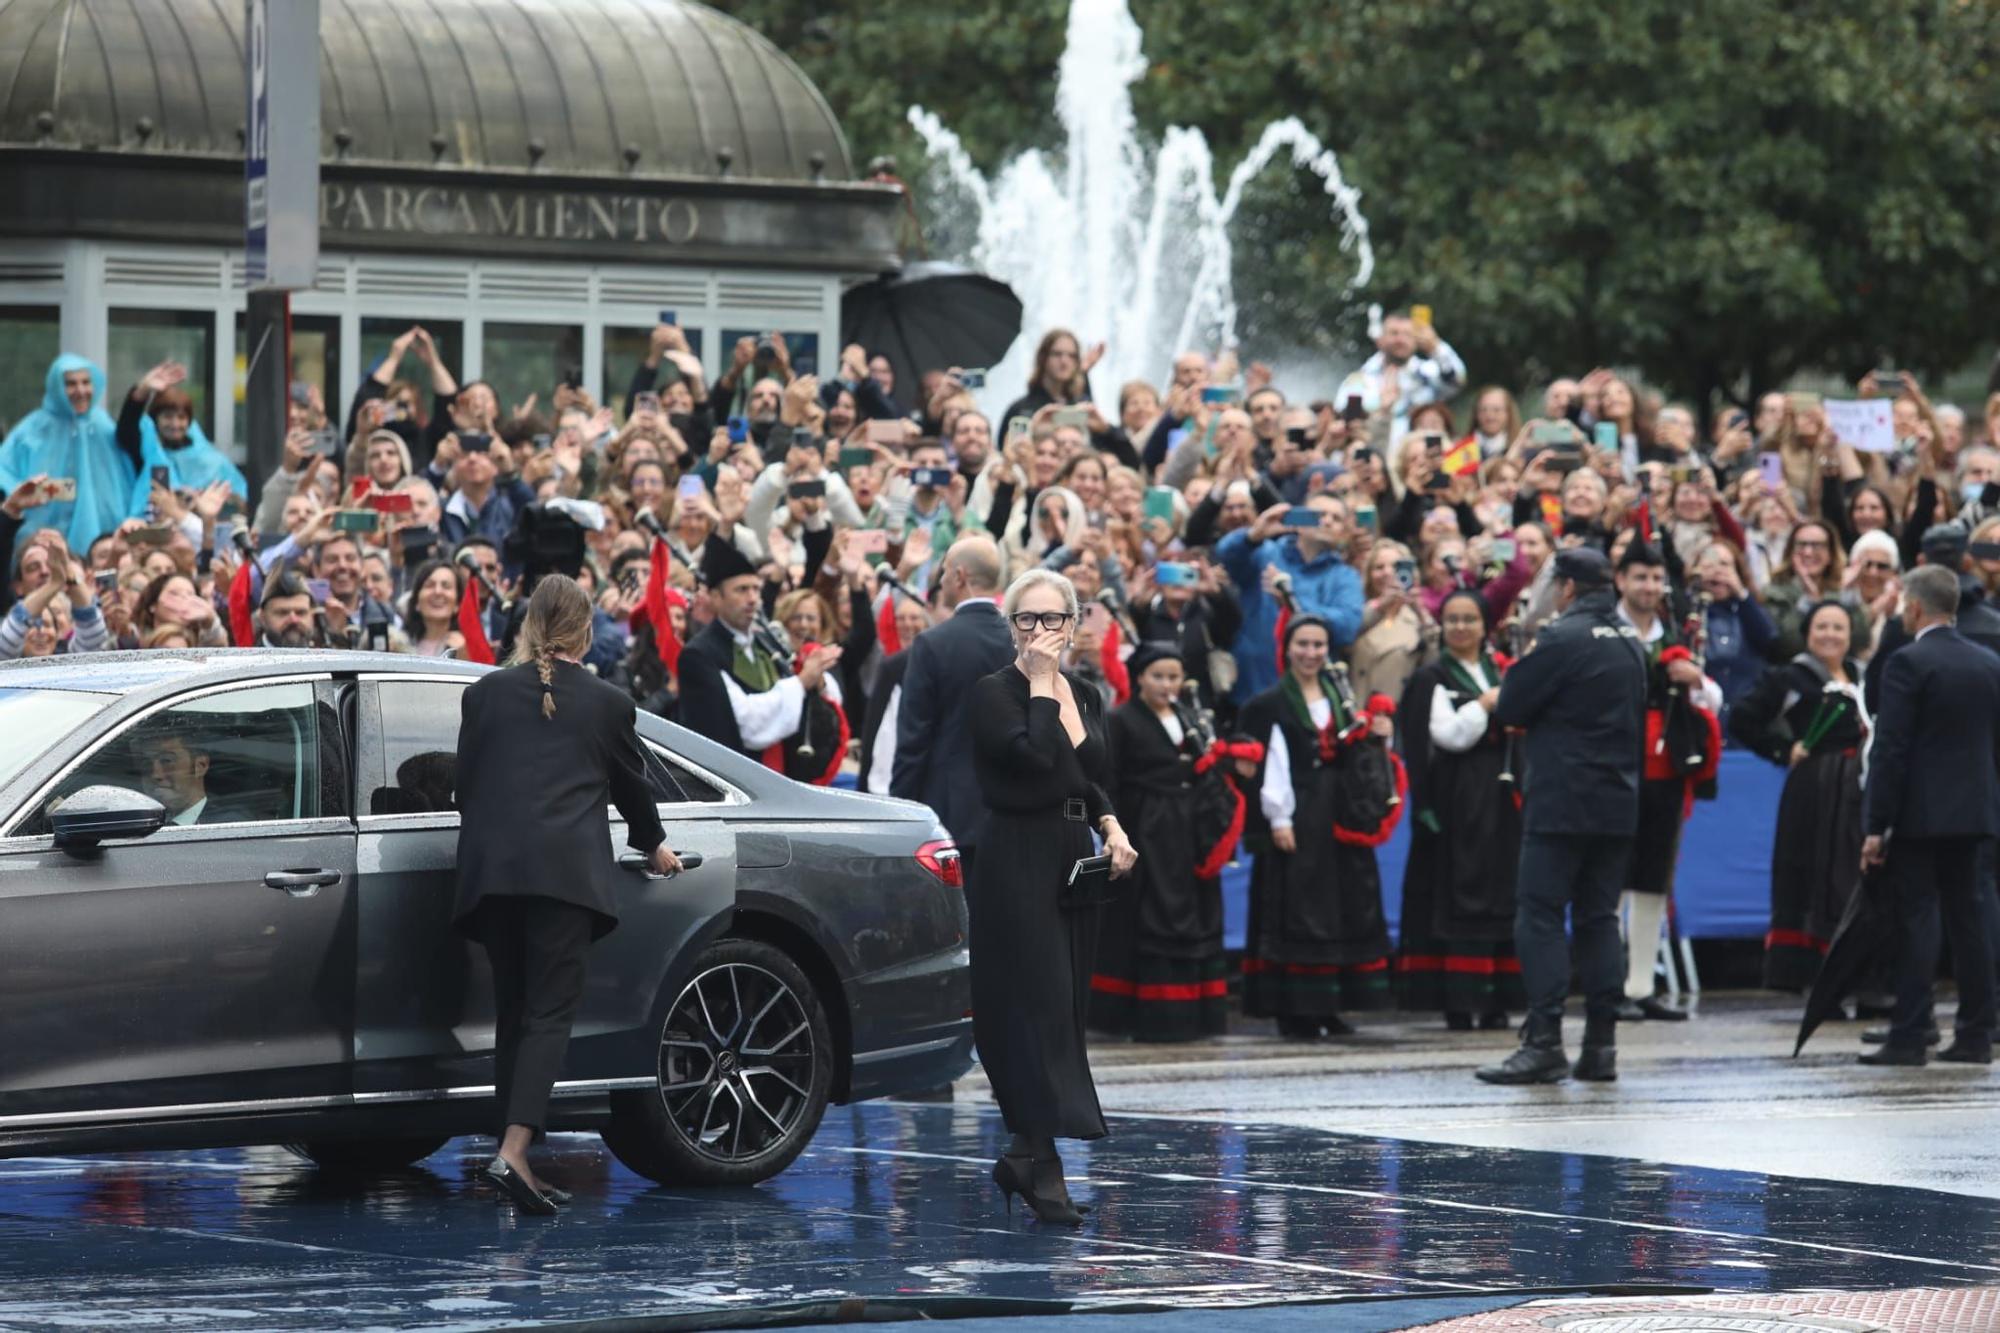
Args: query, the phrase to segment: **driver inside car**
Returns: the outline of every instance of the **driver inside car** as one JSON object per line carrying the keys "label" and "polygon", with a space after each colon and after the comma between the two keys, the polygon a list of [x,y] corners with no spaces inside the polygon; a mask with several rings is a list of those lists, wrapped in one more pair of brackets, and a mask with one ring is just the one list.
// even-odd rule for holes
{"label": "driver inside car", "polygon": [[231,822],[232,817],[211,804],[206,782],[213,758],[204,741],[182,728],[153,730],[135,739],[134,749],[139,789],[162,804],[170,824],[183,825]]}

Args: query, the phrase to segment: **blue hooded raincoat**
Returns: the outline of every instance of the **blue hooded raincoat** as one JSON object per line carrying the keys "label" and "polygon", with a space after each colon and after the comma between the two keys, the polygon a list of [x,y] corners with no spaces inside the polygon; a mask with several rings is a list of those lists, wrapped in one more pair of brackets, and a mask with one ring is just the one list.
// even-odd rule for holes
{"label": "blue hooded raincoat", "polygon": [[[63,533],[72,551],[81,554],[97,537],[116,528],[133,511],[130,504],[136,473],[130,460],[117,444],[115,423],[102,407],[106,385],[105,371],[85,358],[67,353],[54,360],[46,376],[44,405],[21,420],[0,444],[0,493],[10,492],[29,477],[75,478],[77,500],[46,503],[27,512],[21,536],[53,526]],[[75,370],[89,370],[95,390],[91,409],[80,415],[72,410],[64,391],[64,375]]]}
{"label": "blue hooded raincoat", "polygon": [[168,467],[173,488],[180,490],[200,490],[218,481],[227,481],[236,496],[248,499],[247,481],[240,468],[209,440],[197,422],[190,420],[185,444],[181,448],[169,447],[161,439],[152,416],[149,412],[141,416],[140,433],[145,468],[135,480],[130,497],[130,513],[144,513],[151,498],[151,469],[160,466]]}

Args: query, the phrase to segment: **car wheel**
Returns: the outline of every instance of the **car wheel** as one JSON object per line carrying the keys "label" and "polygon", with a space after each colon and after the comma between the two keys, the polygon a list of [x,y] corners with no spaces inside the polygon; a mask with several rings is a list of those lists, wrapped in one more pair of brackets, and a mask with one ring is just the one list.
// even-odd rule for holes
{"label": "car wheel", "polygon": [[830,1030],[818,993],[801,968],[783,950],[755,940],[723,940],[702,951],[689,979],[670,1002],[660,1030],[654,1088],[616,1093],[603,1139],[619,1160],[638,1174],[667,1185],[745,1185],[763,1181],[789,1166],[816,1131],[828,1102],[834,1059]]}
{"label": "car wheel", "polygon": [[448,1136],[425,1136],[416,1138],[339,1140],[285,1144],[288,1150],[324,1171],[346,1174],[379,1174],[403,1169],[431,1155],[448,1142]]}

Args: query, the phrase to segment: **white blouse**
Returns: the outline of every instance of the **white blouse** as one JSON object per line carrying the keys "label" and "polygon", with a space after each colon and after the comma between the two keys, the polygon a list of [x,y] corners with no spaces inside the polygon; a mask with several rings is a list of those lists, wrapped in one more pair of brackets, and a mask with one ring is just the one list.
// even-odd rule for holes
{"label": "white blouse", "polygon": [[[1296,805],[1288,747],[1282,725],[1274,723],[1267,744],[1264,779],[1260,790],[1260,805],[1262,812],[1273,829],[1291,828]],[[1323,696],[1308,706],[1314,728],[1324,730],[1332,719],[1332,701]]]}
{"label": "white blouse", "polygon": [[[1455,709],[1450,704],[1451,692],[1441,684],[1434,688],[1429,715],[1429,738],[1437,748],[1453,753],[1463,753],[1475,747],[1487,732],[1489,714],[1476,697]],[[1482,663],[1457,661],[1483,692],[1497,684],[1497,680],[1489,678]]]}

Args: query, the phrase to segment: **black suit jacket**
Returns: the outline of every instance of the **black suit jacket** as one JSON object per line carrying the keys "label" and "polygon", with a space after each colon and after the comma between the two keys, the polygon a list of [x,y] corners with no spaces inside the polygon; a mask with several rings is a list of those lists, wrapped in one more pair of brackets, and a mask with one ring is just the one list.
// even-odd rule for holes
{"label": "black suit jacket", "polygon": [[1010,663],[1014,657],[1013,639],[998,606],[987,600],[963,605],[946,621],[920,635],[909,651],[899,710],[891,795],[928,804],[962,847],[977,846],[986,820],[986,808],[973,768],[969,706],[975,683]]}
{"label": "black suit jacket", "polygon": [[685,645],[679,664],[680,697],[678,722],[695,732],[747,755],[723,678],[731,673],[736,643],[726,624],[719,619],[713,621]]}
{"label": "black suit jacket", "polygon": [[607,933],[618,920],[607,806],[614,803],[628,825],[628,844],[649,854],[665,840],[635,729],[636,704],[627,694],[578,666],[558,661],[554,678],[555,716],[543,716],[541,682],[532,664],[486,674],[463,693],[455,785],[461,821],[457,855],[458,889],[453,924],[471,934],[469,919],[484,898],[503,896],[543,896],[585,907],[597,915],[594,937]]}
{"label": "black suit jacket", "polygon": [[1960,635],[1952,626],[1940,626],[1897,651],[1884,670],[1864,802],[1864,829],[1870,836],[1894,831],[1898,838],[2000,837],[2000,657]]}

